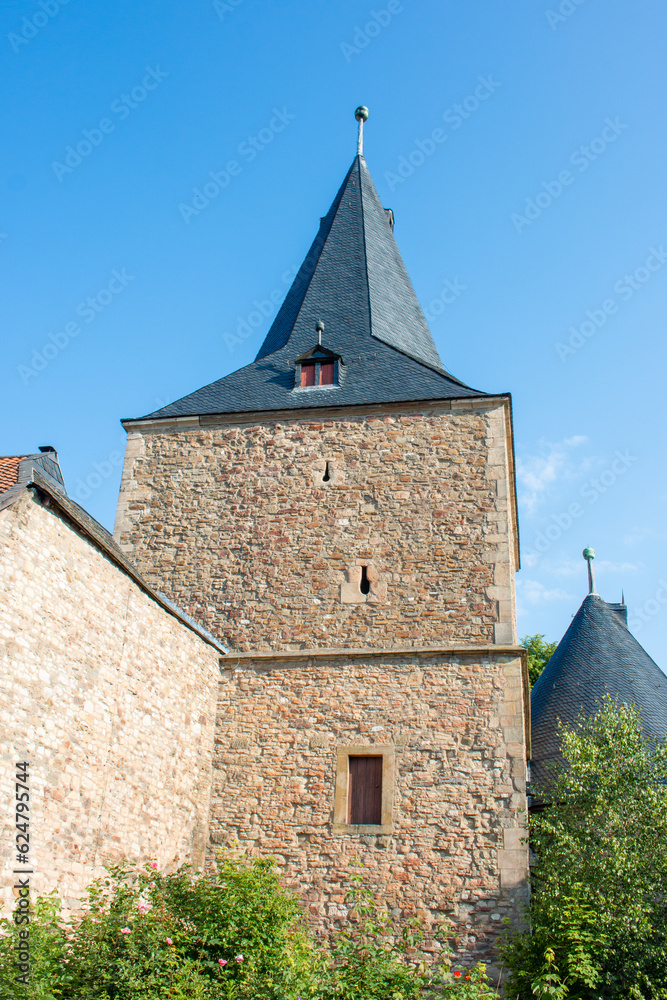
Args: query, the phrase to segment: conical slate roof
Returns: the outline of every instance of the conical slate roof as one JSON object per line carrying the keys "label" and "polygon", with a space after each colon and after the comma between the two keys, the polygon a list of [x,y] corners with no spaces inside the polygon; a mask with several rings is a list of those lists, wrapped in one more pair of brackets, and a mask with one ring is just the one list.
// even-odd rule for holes
{"label": "conical slate roof", "polygon": [[[149,418],[352,405],[365,403],[457,398],[486,395],[463,384],[445,371],[394,238],[392,214],[383,208],[363,156],[357,154],[327,215],[321,220],[320,229],[253,363],[151,414]],[[341,357],[339,384],[295,392],[295,360],[317,345],[316,323],[323,321],[322,346]]]}
{"label": "conical slate roof", "polygon": [[530,777],[539,784],[548,784],[550,770],[561,763],[558,721],[573,726],[582,710],[588,717],[598,710],[606,693],[623,702],[632,702],[641,710],[645,734],[663,739],[667,733],[667,677],[629,631],[618,608],[608,604],[596,594],[589,594],[583,602],[568,629],[535,685],[531,697],[532,760]]}

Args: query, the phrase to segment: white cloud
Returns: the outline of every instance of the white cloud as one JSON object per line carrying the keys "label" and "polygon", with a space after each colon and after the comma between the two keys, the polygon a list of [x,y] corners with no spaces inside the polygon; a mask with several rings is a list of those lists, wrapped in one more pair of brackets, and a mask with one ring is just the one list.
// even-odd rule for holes
{"label": "white cloud", "polygon": [[536,455],[517,458],[517,473],[519,500],[526,513],[533,514],[555,485],[565,480],[570,480],[590,466],[590,459],[582,459],[578,464],[573,461],[570,452],[588,441],[587,436],[577,435],[553,444],[542,439],[539,444],[540,452]]}
{"label": "white cloud", "polygon": [[[587,577],[586,565],[583,559],[564,561],[550,569],[550,573],[554,576],[572,578],[580,578],[584,582]],[[603,573],[616,574],[637,572],[642,566],[628,562],[615,562],[608,560],[595,559],[593,564],[596,575]]]}
{"label": "white cloud", "polygon": [[521,600],[528,604],[535,606],[548,604],[555,601],[568,600],[573,600],[573,597],[561,588],[548,589],[545,585],[538,581],[528,579],[521,581],[517,581],[517,592]]}
{"label": "white cloud", "polygon": [[645,542],[647,540],[655,540],[664,541],[667,537],[665,532],[658,531],[653,528],[646,526],[633,526],[628,533],[623,538],[623,543],[629,546],[633,546],[639,543]]}

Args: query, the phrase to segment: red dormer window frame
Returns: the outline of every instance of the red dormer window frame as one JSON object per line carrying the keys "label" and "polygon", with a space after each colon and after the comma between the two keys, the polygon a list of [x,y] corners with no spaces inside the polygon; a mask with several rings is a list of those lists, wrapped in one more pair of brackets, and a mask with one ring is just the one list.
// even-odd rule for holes
{"label": "red dormer window frame", "polygon": [[309,390],[324,387],[335,387],[339,385],[341,358],[333,352],[317,344],[315,348],[295,360],[295,389]]}
{"label": "red dormer window frame", "polygon": [[321,386],[336,385],[336,365],[335,361],[314,361],[312,362],[302,362],[300,366],[300,388],[306,388]]}

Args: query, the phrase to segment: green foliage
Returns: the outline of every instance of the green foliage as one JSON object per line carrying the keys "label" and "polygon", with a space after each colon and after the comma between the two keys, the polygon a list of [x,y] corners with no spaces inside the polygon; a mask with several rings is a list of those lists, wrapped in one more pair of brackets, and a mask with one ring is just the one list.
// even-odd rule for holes
{"label": "green foliage", "polygon": [[667,742],[654,747],[642,734],[641,719],[634,706],[616,704],[610,698],[592,719],[580,719],[575,730],[562,730],[562,753],[568,765],[538,797],[548,805],[530,818],[530,839],[537,861],[532,880],[531,931],[515,936],[508,945],[505,957],[512,971],[509,995],[524,1000],[536,997],[564,997],[615,1000],[665,1000],[667,996]]}
{"label": "green foliage", "polygon": [[54,894],[38,898],[32,907],[29,929],[30,964],[30,980],[26,985],[16,980],[18,975],[17,960],[19,949],[19,933],[26,930],[25,925],[17,926],[12,919],[0,919],[0,1000],[55,1000],[61,995],[54,986],[66,955],[66,940],[59,926],[60,906],[58,897]]}
{"label": "green foliage", "polygon": [[64,923],[55,897],[37,900],[32,908],[30,930],[31,970],[29,985],[15,983],[16,925],[5,919],[0,928],[0,1000],[188,1000],[415,1000],[420,997],[471,1000],[496,997],[481,965],[472,970],[451,969],[445,949],[442,960],[430,966],[421,950],[422,928],[416,919],[398,932],[388,912],[376,904],[358,869],[353,872],[348,900],[352,908],[352,919],[335,938],[332,948],[316,945],[304,926],[299,904],[281,885],[272,859],[222,860],[215,875],[163,874],[150,865],[138,870],[128,865],[115,866],[90,886],[83,916]]}
{"label": "green foliage", "polygon": [[528,660],[529,682],[532,689],[536,682],[550,658],[556,650],[558,642],[546,642],[544,634],[536,634],[534,635],[527,635],[520,640],[520,645],[524,647],[528,652]]}
{"label": "green foliage", "polygon": [[30,940],[32,962],[29,987],[15,983],[16,928],[12,921],[3,921],[0,943],[0,997],[75,1000],[175,1000],[182,997],[191,1000],[244,1000],[266,995],[278,998],[312,997],[317,987],[318,964],[296,900],[281,887],[272,860],[236,861],[222,860],[216,875],[191,876],[183,870],[165,876],[149,865],[139,872],[127,865],[110,867],[107,876],[90,885],[84,916],[68,924],[59,921],[56,907],[39,901],[32,914]]}
{"label": "green foliage", "polygon": [[497,996],[490,986],[483,966],[479,965],[473,970],[452,969],[446,948],[442,950],[440,959],[432,963],[421,949],[423,941],[423,926],[416,917],[406,922],[400,931],[396,928],[389,911],[376,903],[371,889],[364,885],[359,865],[350,876],[351,886],[346,900],[351,909],[352,920],[346,924],[332,943],[333,966],[329,984],[318,996],[325,1000],[410,1000],[422,997],[460,998],[464,1000],[480,1000]]}

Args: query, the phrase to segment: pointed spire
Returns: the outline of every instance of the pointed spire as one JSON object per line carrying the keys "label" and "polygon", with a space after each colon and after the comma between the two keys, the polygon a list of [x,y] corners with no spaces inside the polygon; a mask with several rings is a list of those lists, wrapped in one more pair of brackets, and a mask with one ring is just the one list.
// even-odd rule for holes
{"label": "pointed spire", "polygon": [[319,231],[257,355],[258,360],[290,344],[292,359],[312,347],[312,328],[318,318],[323,320],[338,352],[358,356],[362,345],[379,341],[441,373],[446,373],[402,259],[386,212],[379,198],[364,158],[356,156],[327,214],[322,218]]}
{"label": "pointed spire", "polygon": [[[317,407],[328,403],[342,406],[372,403],[487,396],[452,376],[444,367],[394,237],[393,212],[383,207],[363,155],[363,126],[368,118],[368,109],[361,105],[354,113],[359,124],[358,151],[326,215],[320,219],[320,228],[253,362],[147,416],[151,418]],[[295,392],[295,364],[315,348],[335,356],[340,363],[337,383],[309,393]],[[321,344],[325,325],[327,336],[327,348]],[[249,335],[250,329],[246,334],[239,325],[239,340]]]}
{"label": "pointed spire", "polygon": [[583,550],[583,556],[588,564],[589,595],[597,595],[593,567],[593,560],[595,557],[595,553],[593,549],[588,547]]}
{"label": "pointed spire", "polygon": [[355,111],[355,118],[359,124],[358,131],[357,155],[363,156],[363,129],[364,123],[368,120],[369,114],[368,108],[365,106],[359,106]]}

